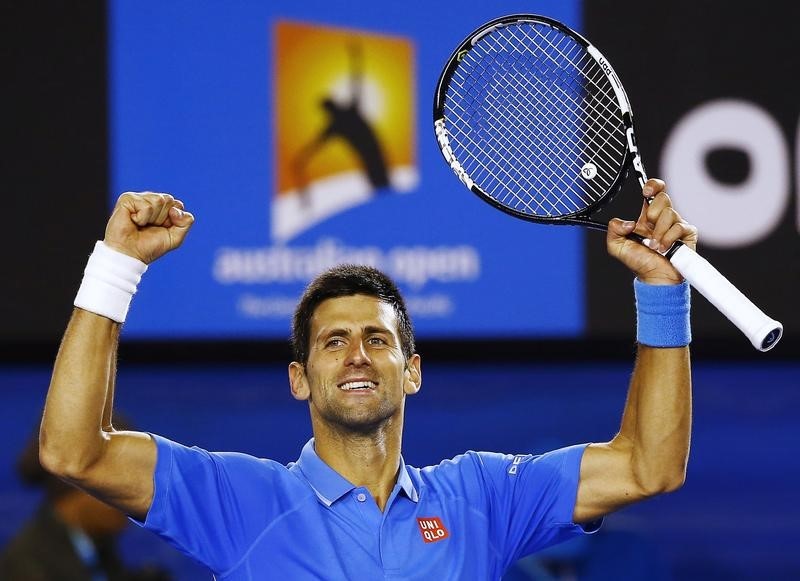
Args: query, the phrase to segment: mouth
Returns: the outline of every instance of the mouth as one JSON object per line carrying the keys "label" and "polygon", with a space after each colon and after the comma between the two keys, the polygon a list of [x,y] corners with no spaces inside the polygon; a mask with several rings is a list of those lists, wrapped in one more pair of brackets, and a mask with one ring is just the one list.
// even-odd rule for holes
{"label": "mouth", "polygon": [[352,381],[345,382],[338,385],[339,389],[345,391],[371,391],[376,389],[378,383],[368,380],[354,380]]}

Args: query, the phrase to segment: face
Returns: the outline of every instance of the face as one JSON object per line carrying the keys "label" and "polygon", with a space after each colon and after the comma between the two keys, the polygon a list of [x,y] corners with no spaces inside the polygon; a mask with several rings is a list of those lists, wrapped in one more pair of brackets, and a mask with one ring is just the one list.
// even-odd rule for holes
{"label": "face", "polygon": [[407,362],[403,355],[397,327],[397,318],[391,306],[377,298],[364,295],[354,295],[329,299],[319,305],[312,316],[308,360],[306,367],[295,361],[289,367],[290,381],[293,395],[298,399],[309,401],[315,433],[320,422],[334,429],[368,434],[391,420],[401,425],[405,395],[414,394],[420,388],[421,378],[419,356],[415,354]]}

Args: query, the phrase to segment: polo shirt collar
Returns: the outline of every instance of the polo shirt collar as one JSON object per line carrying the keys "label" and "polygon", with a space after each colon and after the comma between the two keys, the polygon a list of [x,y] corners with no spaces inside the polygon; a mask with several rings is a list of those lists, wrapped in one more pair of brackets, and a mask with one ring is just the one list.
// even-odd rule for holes
{"label": "polo shirt collar", "polygon": [[400,460],[399,473],[397,483],[409,499],[416,503],[419,499],[418,493],[411,479],[401,454]]}
{"label": "polo shirt collar", "polygon": [[[305,445],[296,464],[300,469],[321,502],[329,507],[340,498],[355,488],[355,486],[323,461],[316,453],[314,446],[314,438],[311,438]],[[408,473],[404,460],[401,456],[397,483],[408,498],[414,502],[419,501],[419,496]]]}

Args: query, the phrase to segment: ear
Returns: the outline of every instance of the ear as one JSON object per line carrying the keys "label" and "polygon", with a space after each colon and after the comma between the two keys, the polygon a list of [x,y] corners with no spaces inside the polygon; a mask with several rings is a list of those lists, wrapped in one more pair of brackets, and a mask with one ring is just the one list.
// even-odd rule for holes
{"label": "ear", "polygon": [[413,395],[417,393],[421,387],[422,378],[421,369],[421,360],[419,354],[415,354],[408,360],[404,374],[404,393],[407,395]]}
{"label": "ear", "polygon": [[288,370],[290,389],[293,397],[298,400],[308,400],[310,397],[310,390],[307,379],[304,366],[296,361],[289,364]]}

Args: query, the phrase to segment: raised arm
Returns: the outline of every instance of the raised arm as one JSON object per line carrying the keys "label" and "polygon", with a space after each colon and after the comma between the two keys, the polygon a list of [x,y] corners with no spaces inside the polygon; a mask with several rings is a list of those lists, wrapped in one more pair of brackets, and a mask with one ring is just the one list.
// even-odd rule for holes
{"label": "raised arm", "polygon": [[[670,338],[665,332],[665,347],[655,347],[640,343],[619,432],[610,442],[588,445],[582,460],[577,500],[573,517],[576,522],[587,522],[645,498],[677,489],[683,484],[688,459],[691,425],[691,382],[689,348],[682,344],[678,328]],[[680,327],[684,321],[680,305],[685,288],[676,286],[684,281],[666,258],[625,237],[633,230],[659,244],[657,250],[664,251],[679,239],[694,249],[697,239],[697,230],[686,222],[675,212],[661,180],[649,180],[643,192],[646,197],[654,196],[652,203],[644,203],[641,215],[636,223],[615,219],[610,222],[607,243],[609,252],[632,270],[640,281],[648,286],[639,288],[641,304],[645,299],[663,304],[665,310],[672,307],[676,315],[664,315],[664,325]]]}
{"label": "raised arm", "polygon": [[143,193],[127,193],[120,196],[108,223],[102,247],[95,250],[76,303],[84,307],[75,309],[59,349],[47,398],[40,433],[40,461],[46,469],[138,519],[143,519],[149,509],[153,493],[152,480],[156,457],[155,445],[148,435],[135,432],[118,432],[113,429],[112,414],[118,337],[128,304],[120,305],[120,295],[125,296],[126,274],[143,271],[145,266],[181,244],[194,220],[191,214],[183,210],[183,203],[165,194]]}

